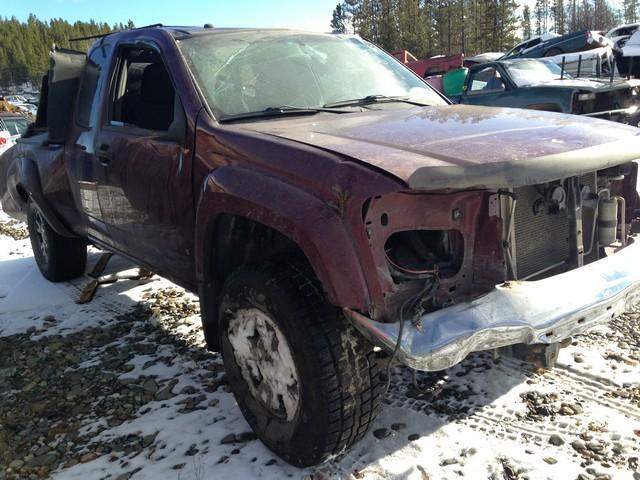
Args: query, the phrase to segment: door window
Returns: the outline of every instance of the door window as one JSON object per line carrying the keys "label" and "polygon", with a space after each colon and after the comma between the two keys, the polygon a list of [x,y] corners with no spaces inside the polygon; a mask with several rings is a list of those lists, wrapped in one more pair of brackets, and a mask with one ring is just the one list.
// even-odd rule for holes
{"label": "door window", "polygon": [[505,84],[500,74],[495,67],[487,67],[473,74],[471,79],[469,93],[474,94],[492,92],[498,92],[506,90]]}
{"label": "door window", "polygon": [[159,131],[167,131],[174,120],[174,110],[176,102],[176,96],[173,84],[166,68],[158,52],[149,48],[132,48],[123,49],[119,57],[120,61],[115,90],[112,94],[112,103],[110,119],[112,124],[136,126],[145,129]]}

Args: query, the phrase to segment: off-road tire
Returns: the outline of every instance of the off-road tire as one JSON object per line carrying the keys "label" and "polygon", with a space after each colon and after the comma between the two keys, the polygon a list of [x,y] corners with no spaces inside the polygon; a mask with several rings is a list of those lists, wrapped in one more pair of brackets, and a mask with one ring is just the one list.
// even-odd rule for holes
{"label": "off-road tire", "polygon": [[30,239],[36,262],[40,271],[45,278],[53,282],[66,281],[80,276],[84,274],[87,261],[87,250],[85,241],[81,239],[64,237],[58,234],[52,229],[35,203],[30,201],[28,205],[27,220]]}
{"label": "off-road tire", "polygon": [[[303,262],[271,261],[257,265],[240,267],[229,276],[223,286],[220,310],[220,343],[229,384],[246,419],[262,442],[287,462],[300,467],[315,465],[351,446],[365,435],[376,416],[382,394],[382,382],[372,346],[357,333],[339,309],[327,303],[320,287],[312,272]],[[229,336],[229,324],[236,311],[255,307],[269,315],[285,337],[298,374],[300,398],[295,416],[290,421],[276,416],[251,394],[247,383],[243,378]]]}

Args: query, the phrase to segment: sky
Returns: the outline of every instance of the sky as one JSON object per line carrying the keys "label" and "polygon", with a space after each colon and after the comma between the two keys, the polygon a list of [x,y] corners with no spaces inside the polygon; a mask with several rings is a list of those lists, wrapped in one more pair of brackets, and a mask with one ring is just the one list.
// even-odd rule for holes
{"label": "sky", "polygon": [[118,22],[126,23],[130,19],[138,26],[156,23],[168,25],[200,25],[210,23],[218,27],[285,27],[319,31],[328,31],[332,12],[339,0],[315,0],[311,1],[277,0],[229,0],[225,1],[217,0],[25,0],[0,0],[0,15],[4,17],[16,17],[20,20],[25,20],[31,12],[41,19],[62,18],[72,22],[76,20],[88,20],[105,21],[111,24]]}

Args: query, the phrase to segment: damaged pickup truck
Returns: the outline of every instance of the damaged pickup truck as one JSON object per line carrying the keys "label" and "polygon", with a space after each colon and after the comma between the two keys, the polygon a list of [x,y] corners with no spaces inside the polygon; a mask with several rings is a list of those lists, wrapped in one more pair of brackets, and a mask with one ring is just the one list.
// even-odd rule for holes
{"label": "damaged pickup truck", "polygon": [[294,465],[313,465],[348,448],[366,433],[375,416],[385,386],[377,364],[381,354],[419,371],[447,369],[471,352],[521,344],[555,345],[595,324],[608,319],[640,300],[640,254],[637,186],[640,130],[611,122],[540,111],[453,105],[391,56],[357,37],[276,30],[153,27],[115,33],[97,40],[87,54],[64,50],[54,51],[38,118],[26,136],[0,158],[0,195],[5,212],[27,221],[37,264],[46,278],[59,282],[85,273],[87,243],[120,254],[199,294],[205,339],[209,349],[222,352],[230,385],[247,420],[265,445]]}

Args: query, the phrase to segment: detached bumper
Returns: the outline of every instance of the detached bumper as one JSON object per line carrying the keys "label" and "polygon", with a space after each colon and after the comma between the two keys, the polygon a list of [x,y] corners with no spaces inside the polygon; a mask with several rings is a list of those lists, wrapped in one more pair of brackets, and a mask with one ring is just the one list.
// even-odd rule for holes
{"label": "detached bumper", "polygon": [[[470,352],[487,350],[519,343],[554,343],[581,332],[598,323],[610,319],[640,301],[640,241],[636,241],[613,255],[583,267],[539,281],[512,281],[498,286],[491,292],[468,303],[459,304],[425,315],[421,319],[421,328],[416,328],[408,320],[405,324],[397,359],[415,370],[434,371],[449,368],[464,359]],[[399,323],[383,323],[374,321],[347,308],[346,313],[361,332],[375,344],[390,352],[395,348],[398,337]]]}

